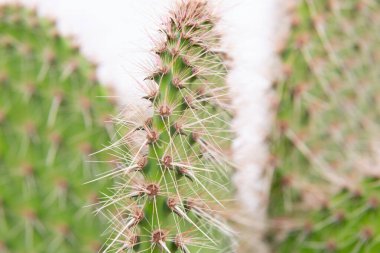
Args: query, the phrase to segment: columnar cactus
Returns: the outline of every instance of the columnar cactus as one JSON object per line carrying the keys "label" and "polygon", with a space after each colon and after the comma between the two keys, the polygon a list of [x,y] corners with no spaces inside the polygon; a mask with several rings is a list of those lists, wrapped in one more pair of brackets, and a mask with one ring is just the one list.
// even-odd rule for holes
{"label": "columnar cactus", "polygon": [[118,168],[104,176],[117,177],[118,181],[113,194],[106,200],[101,208],[111,221],[110,229],[112,234],[104,252],[195,252],[231,252],[230,245],[231,229],[223,222],[223,207],[229,204],[225,200],[229,196],[230,188],[228,178],[231,165],[228,154],[230,139],[229,121],[231,116],[225,83],[226,67],[223,62],[224,55],[219,50],[219,36],[214,28],[216,20],[205,1],[189,0],[179,3],[164,22],[161,31],[162,37],[155,42],[156,46],[153,50],[155,61],[145,80],[144,88],[146,92],[144,99],[148,101],[151,110],[149,114],[142,109],[134,108],[123,111],[115,121],[121,137],[108,148],[119,160],[120,164]]}
{"label": "columnar cactus", "polygon": [[[104,97],[106,93],[96,80],[94,74],[94,66],[79,55],[77,46],[71,46],[68,40],[59,36],[51,22],[37,17],[34,12],[15,5],[5,5],[0,7],[0,172],[0,252],[36,253],[47,252],[55,253],[84,252],[97,252],[104,242],[99,235],[106,227],[106,220],[92,214],[93,209],[84,206],[94,204],[100,191],[106,191],[111,182],[107,181],[83,185],[97,174],[110,170],[106,163],[94,163],[94,161],[107,159],[102,156],[88,157],[90,153],[101,148],[109,140],[104,121],[111,112],[112,105]],[[108,126],[109,132],[113,128]]]}
{"label": "columnar cactus", "polygon": [[[379,70],[375,67],[380,61],[379,47],[380,43],[379,27],[368,24],[380,22],[380,5],[378,1],[302,0],[299,4],[292,19],[292,31],[287,45],[282,53],[284,65],[284,77],[277,84],[277,92],[279,97],[276,127],[270,139],[273,156],[272,165],[276,166],[270,206],[270,215],[275,219],[274,224],[288,225],[293,229],[293,221],[301,219],[312,220],[315,225],[310,228],[311,239],[304,241],[307,235],[290,236],[292,252],[323,252],[321,245],[330,245],[326,239],[333,236],[337,238],[336,252],[376,252],[377,246],[376,240],[371,242],[371,246],[365,244],[363,237],[357,236],[362,228],[366,231],[378,232],[375,228],[365,229],[380,213],[377,208],[372,208],[370,212],[365,212],[373,201],[370,196],[378,194],[378,179],[371,183],[363,183],[362,198],[350,202],[348,193],[343,194],[346,198],[346,203],[338,202],[335,194],[345,189],[349,192],[355,192],[368,177],[379,177],[380,173],[376,150],[379,146],[380,100]],[[342,226],[333,228],[333,222],[337,216],[325,216],[336,212],[332,210],[313,215],[314,211],[323,208],[329,209],[330,205],[343,211],[347,220]],[[290,249],[286,239],[278,251],[285,252]]]}

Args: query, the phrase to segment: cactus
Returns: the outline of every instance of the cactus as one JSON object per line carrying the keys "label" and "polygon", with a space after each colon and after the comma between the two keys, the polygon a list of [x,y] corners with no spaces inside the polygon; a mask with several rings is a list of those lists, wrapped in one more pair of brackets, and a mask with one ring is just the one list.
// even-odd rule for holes
{"label": "cactus", "polygon": [[309,214],[307,220],[299,227],[290,232],[286,239],[279,247],[277,252],[303,252],[307,253],[316,252],[379,252],[380,248],[380,204],[379,200],[380,188],[380,182],[379,178],[372,178],[364,180],[359,190],[354,191],[344,190],[333,197],[328,205]]}
{"label": "cactus", "polygon": [[[376,207],[370,212],[365,212],[371,204],[370,197],[378,194],[378,179],[368,184],[368,177],[379,177],[376,151],[379,145],[380,89],[378,82],[379,70],[375,67],[380,59],[378,47],[380,43],[378,26],[367,25],[380,21],[379,11],[380,7],[379,1],[302,0],[297,6],[292,19],[292,33],[281,55],[284,63],[283,77],[277,84],[277,92],[279,99],[276,125],[269,139],[273,157],[271,165],[275,167],[274,179],[269,210],[272,217],[274,230],[287,232],[304,223],[298,220],[311,220],[310,235],[303,232],[294,232],[288,236],[278,232],[276,236],[285,240],[276,248],[281,252],[319,252],[324,252],[335,248],[337,252],[377,252],[378,247],[376,235],[377,231],[375,219],[380,213]],[[335,225],[337,209],[342,209],[348,219],[339,226]],[[363,188],[362,193],[363,197],[354,201],[349,200],[350,192],[354,192],[359,188]],[[336,244],[327,242],[332,237],[336,238]],[[374,240],[370,242],[368,235],[373,233]],[[337,194],[347,188],[348,193]],[[323,207],[328,210],[320,211]],[[358,237],[362,228],[363,233]]]}
{"label": "cactus", "polygon": [[108,197],[99,209],[110,219],[110,239],[103,252],[186,252],[231,252],[231,243],[232,231],[224,222],[224,208],[230,203],[226,200],[231,191],[228,177],[232,166],[228,154],[231,133],[229,127],[231,115],[225,79],[227,69],[223,61],[225,56],[219,49],[220,36],[215,30],[214,25],[217,20],[212,13],[209,5],[205,1],[189,0],[178,3],[164,22],[160,31],[160,38],[155,41],[153,69],[149,69],[143,87],[145,92],[144,99],[148,104],[147,110],[141,107],[129,108],[121,112],[114,120],[120,137],[106,149],[118,158],[119,165],[115,170],[99,178],[107,177],[118,178],[113,193]]}
{"label": "cactus", "polygon": [[[0,9],[0,167],[0,252],[17,252],[21,253],[46,252],[97,252],[104,242],[99,235],[106,227],[106,219],[93,216],[93,209],[84,206],[96,204],[99,191],[106,191],[111,182],[107,181],[84,185],[85,182],[91,180],[96,174],[110,170],[105,163],[94,163],[94,161],[107,159],[102,155],[89,157],[90,153],[101,148],[109,139],[104,120],[113,111],[110,101],[100,97],[106,95],[105,91],[96,80],[94,66],[78,54],[78,48],[66,39],[59,36],[52,22],[38,18],[35,12],[16,5],[2,5]],[[107,126],[110,132],[113,127]]]}
{"label": "cactus", "polygon": [[[377,27],[369,28],[364,26],[371,20],[379,20],[379,15],[375,11],[380,5],[374,2],[370,5],[355,1],[348,1],[343,4],[338,1],[317,1],[307,0],[300,4],[293,19],[293,31],[289,40],[289,47],[282,52],[285,76],[277,85],[279,100],[276,126],[270,138],[273,156],[272,162],[277,166],[273,194],[273,198],[278,198],[279,202],[273,202],[272,214],[291,210],[292,202],[304,197],[314,186],[322,193],[327,190],[332,183],[339,188],[352,186],[360,182],[362,175],[379,175],[375,168],[370,168],[364,161],[375,156],[376,145],[378,141],[379,103],[379,87],[376,83],[377,69],[372,67],[379,59],[377,46],[379,39],[375,36]],[[347,36],[350,34],[359,34],[360,36]],[[282,208],[278,207],[282,203]]]}

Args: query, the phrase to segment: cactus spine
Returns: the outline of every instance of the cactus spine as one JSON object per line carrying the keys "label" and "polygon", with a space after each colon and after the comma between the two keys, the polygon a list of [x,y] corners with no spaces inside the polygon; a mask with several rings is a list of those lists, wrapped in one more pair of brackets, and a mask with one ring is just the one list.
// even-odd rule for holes
{"label": "cactus spine", "polygon": [[328,1],[304,0],[298,5],[293,18],[293,28],[288,45],[282,53],[284,64],[284,78],[278,83],[277,90],[280,97],[276,128],[271,137],[271,145],[274,156],[275,172],[270,210],[275,230],[279,231],[281,225],[285,232],[294,231],[290,234],[276,234],[284,239],[277,247],[277,252],[325,252],[378,252],[378,217],[380,213],[378,206],[379,182],[379,171],[376,162],[379,136],[380,102],[380,87],[378,83],[379,70],[375,67],[379,61],[379,28],[367,25],[380,20],[379,12],[380,6],[378,1]]}
{"label": "cactus spine", "polygon": [[39,19],[34,12],[15,5],[5,5],[0,7],[0,172],[0,252],[16,252],[20,253],[55,252],[65,253],[74,252],[97,252],[103,243],[99,235],[106,227],[106,219],[94,217],[90,208],[83,208],[87,205],[94,204],[100,191],[107,191],[110,181],[105,181],[90,185],[82,185],[93,178],[93,173],[99,173],[109,170],[107,165],[87,161],[92,160],[107,159],[101,155],[89,158],[88,154],[101,148],[108,140],[108,136],[103,119],[112,113],[111,104],[106,100],[98,97],[107,95],[94,76],[95,67],[78,54],[77,47],[71,46],[68,40],[59,36],[51,22],[44,19]]}
{"label": "cactus spine", "polygon": [[101,209],[108,210],[113,234],[104,252],[161,252],[230,252],[229,239],[231,231],[223,221],[223,206],[227,204],[224,200],[230,194],[228,177],[231,164],[227,152],[229,148],[230,138],[229,124],[231,115],[228,109],[227,89],[224,83],[226,68],[223,62],[223,56],[219,50],[219,37],[214,28],[216,20],[205,1],[190,0],[179,2],[165,21],[161,30],[162,38],[155,42],[154,54],[155,60],[154,67],[145,80],[146,99],[151,109],[150,115],[144,118],[144,111],[136,108],[122,112],[115,121],[121,138],[108,148],[120,160],[120,167],[108,174],[112,177],[118,177],[118,183],[113,194],[105,202]]}

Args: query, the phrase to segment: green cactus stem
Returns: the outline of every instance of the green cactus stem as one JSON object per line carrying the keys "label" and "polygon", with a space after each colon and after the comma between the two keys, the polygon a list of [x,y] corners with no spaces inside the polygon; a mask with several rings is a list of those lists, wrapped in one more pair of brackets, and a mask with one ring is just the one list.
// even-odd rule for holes
{"label": "green cactus stem", "polygon": [[[380,20],[380,3],[375,1],[302,0],[297,6],[292,18],[292,31],[287,45],[281,54],[284,64],[284,76],[277,84],[278,103],[277,122],[270,139],[273,156],[272,164],[275,168],[275,176],[273,184],[270,205],[270,215],[273,219],[274,231],[270,236],[284,241],[276,248],[278,252],[364,252],[378,252],[376,218],[380,213],[377,207],[370,210],[366,209],[378,191],[379,180],[375,179],[370,183],[366,182],[368,177],[379,178],[379,165],[376,151],[379,147],[380,100],[379,69],[375,67],[380,61],[379,47],[380,43],[379,27],[369,25]],[[294,231],[298,225],[302,224],[311,219],[310,235],[303,232],[287,235],[287,231]],[[348,219],[339,226],[332,221],[337,219],[336,213],[341,209]],[[355,192],[358,188],[362,189],[362,197],[356,200],[349,199],[350,193]],[[335,239],[335,243],[330,243],[329,239]],[[346,189],[348,193],[338,194]],[[318,211],[326,207],[328,211]],[[339,202],[343,197],[345,201]]]}
{"label": "green cactus stem", "polygon": [[380,249],[380,201],[379,197],[380,189],[380,183],[379,178],[369,178],[362,183],[360,188],[354,191],[348,190],[344,190],[332,198],[329,203],[319,210],[314,211],[305,219],[300,221],[300,226],[294,227],[283,242],[278,247],[278,252],[297,252],[301,253],[326,252],[340,252],[344,253],[355,252],[378,252]]}
{"label": "green cactus stem", "polygon": [[[102,155],[89,157],[89,154],[101,148],[103,144],[109,142],[109,135],[106,129],[105,119],[112,114],[112,103],[103,97],[107,94],[94,77],[95,67],[78,54],[78,48],[74,46],[66,39],[59,36],[52,22],[38,17],[34,12],[17,5],[5,5],[0,7],[0,185],[0,252],[34,253],[49,252],[71,253],[78,252],[85,253],[98,252],[105,239],[98,236],[106,227],[106,219],[93,216],[93,209],[85,206],[95,204],[101,191],[106,191],[111,182],[107,180],[92,184],[84,185],[85,182],[91,180],[95,175],[109,170],[109,166],[104,163],[94,163],[94,161],[107,159]],[[106,126],[111,134],[112,126]]]}
{"label": "green cactus stem", "polygon": [[148,101],[151,112],[148,117],[142,108],[134,108],[124,111],[115,119],[117,128],[121,138],[108,148],[120,161],[120,166],[108,175],[119,179],[113,195],[109,196],[101,209],[108,211],[111,223],[111,237],[104,252],[168,252],[231,252],[231,243],[232,231],[224,222],[224,207],[230,204],[226,200],[231,194],[229,176],[231,165],[229,154],[231,134],[229,127],[231,116],[225,78],[227,70],[224,64],[224,56],[219,49],[220,36],[215,32],[214,25],[217,20],[210,11],[210,6],[205,1],[191,0],[180,2],[165,21],[161,30],[161,38],[157,41],[154,50],[154,67],[145,80],[146,95],[144,99]]}
{"label": "green cactus stem", "polygon": [[316,188],[323,192],[330,189],[329,185],[336,185],[335,189],[359,184],[363,176],[380,174],[364,160],[375,159],[379,139],[380,87],[377,83],[378,69],[373,67],[380,59],[378,51],[378,27],[369,27],[365,25],[372,20],[379,20],[380,16],[377,11],[380,7],[376,1],[347,1],[343,3],[334,0],[326,1],[304,0],[299,4],[293,18],[293,29],[287,46],[282,53],[284,65],[284,78],[278,82],[277,89],[279,100],[276,127],[270,137],[274,163],[277,167],[273,195],[279,201],[274,201],[270,212],[279,213],[292,210],[292,202],[302,198]]}

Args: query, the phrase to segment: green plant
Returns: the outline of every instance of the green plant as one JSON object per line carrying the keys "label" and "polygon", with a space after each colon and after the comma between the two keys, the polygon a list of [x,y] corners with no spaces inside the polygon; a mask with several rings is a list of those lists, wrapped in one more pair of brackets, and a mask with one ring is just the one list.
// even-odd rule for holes
{"label": "green plant", "polygon": [[[287,45],[281,54],[284,64],[284,76],[277,84],[277,92],[279,99],[276,126],[270,138],[275,173],[269,210],[276,231],[282,230],[277,226],[284,225],[285,232],[295,229],[304,219],[312,221],[318,229],[311,228],[311,238],[303,237],[303,233],[287,236],[277,249],[283,253],[292,248],[292,252],[322,252],[329,236],[337,238],[337,252],[376,252],[377,243],[359,246],[363,239],[358,237],[359,231],[354,231],[359,227],[364,229],[368,225],[376,225],[372,219],[380,214],[377,208],[361,215],[359,211],[368,208],[368,196],[376,195],[378,180],[371,184],[365,183],[362,192],[363,198],[352,207],[353,202],[348,201],[349,193],[342,194],[347,198],[347,203],[336,203],[340,195],[336,193],[346,189],[350,192],[355,192],[368,177],[379,177],[377,153],[379,137],[380,103],[380,87],[377,83],[380,71],[375,67],[380,60],[379,49],[379,28],[367,24],[380,21],[379,11],[380,5],[378,1],[302,0],[297,6],[292,19],[292,31]],[[344,211],[349,219],[341,226],[323,227],[324,221],[332,221],[335,207]],[[332,209],[321,214],[318,210],[324,207],[328,209],[331,203]]]}
{"label": "green plant", "polygon": [[344,190],[333,197],[326,206],[307,215],[307,218],[297,227],[288,234],[286,239],[278,248],[278,252],[300,252],[304,253],[323,252],[339,252],[343,253],[360,252],[379,252],[380,248],[380,201],[379,197],[380,189],[380,181],[378,177],[364,180],[360,187],[360,190],[352,191]]}
{"label": "green plant", "polygon": [[223,221],[223,206],[230,204],[224,200],[230,195],[230,184],[228,179],[231,163],[227,152],[230,144],[230,134],[229,125],[231,116],[225,83],[226,68],[224,64],[223,54],[219,52],[219,37],[214,28],[216,20],[205,1],[191,0],[180,2],[165,21],[161,30],[161,38],[155,42],[153,70],[146,77],[144,87],[150,113],[140,108],[128,108],[115,119],[120,138],[108,148],[119,160],[121,166],[104,176],[117,177],[118,181],[113,194],[109,196],[100,209],[110,218],[111,238],[105,251],[152,252],[231,252],[230,238],[232,232]]}
{"label": "green plant", "polygon": [[[92,179],[94,175],[108,170],[110,166],[103,163],[94,163],[94,161],[107,159],[103,155],[87,156],[92,152],[101,148],[109,139],[104,121],[112,111],[111,102],[101,97],[106,95],[104,88],[99,85],[94,76],[95,70],[94,66],[79,55],[77,46],[72,46],[68,40],[58,35],[52,22],[40,18],[32,11],[16,5],[5,5],[0,7],[0,185],[0,252],[39,252],[97,252],[104,241],[98,236],[106,227],[105,219],[93,217],[92,208],[85,208],[86,205],[95,204],[99,191],[107,191],[110,182],[106,181],[85,185],[85,182]],[[109,132],[113,128],[108,126]]]}

